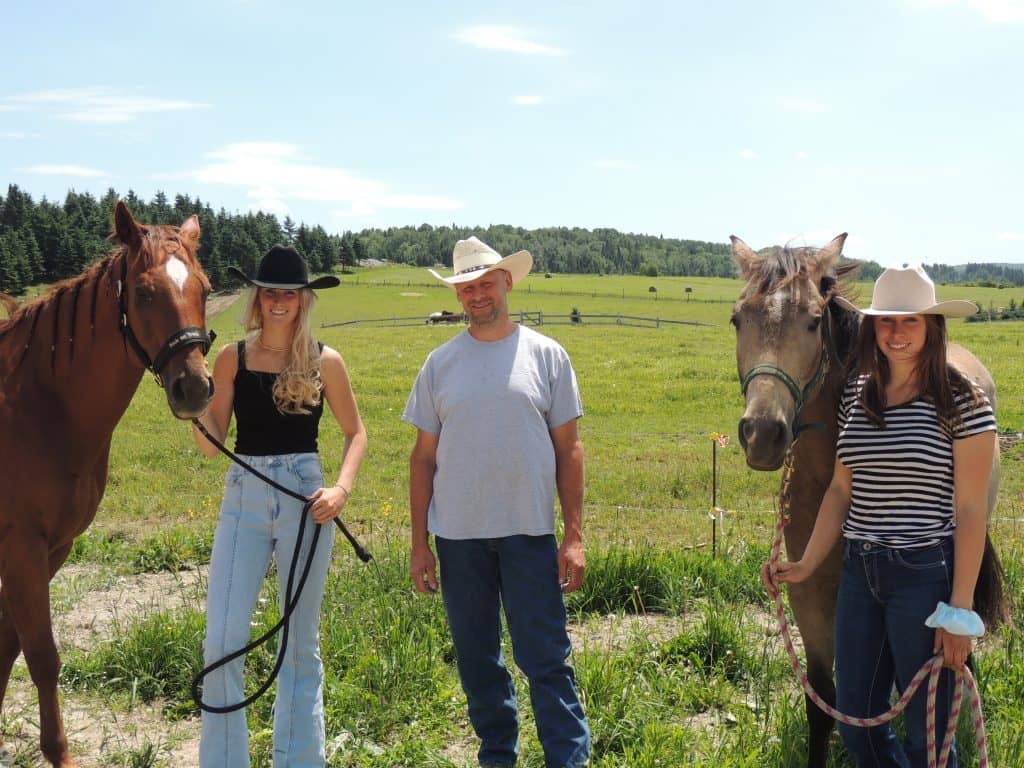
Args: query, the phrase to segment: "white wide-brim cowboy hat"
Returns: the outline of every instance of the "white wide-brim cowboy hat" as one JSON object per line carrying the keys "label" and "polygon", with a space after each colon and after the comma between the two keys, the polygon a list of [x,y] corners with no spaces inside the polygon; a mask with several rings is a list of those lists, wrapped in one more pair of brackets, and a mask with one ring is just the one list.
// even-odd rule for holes
{"label": "white wide-brim cowboy hat", "polygon": [[934,283],[919,264],[887,267],[874,283],[871,306],[862,309],[840,296],[833,297],[841,305],[865,315],[880,316],[922,314],[939,314],[949,317],[963,317],[975,314],[978,310],[977,305],[965,300],[949,300],[937,303]]}
{"label": "white wide-brim cowboy hat", "polygon": [[467,239],[457,241],[453,251],[453,276],[445,278],[432,269],[427,270],[438,280],[452,286],[475,280],[487,273],[499,269],[509,271],[514,285],[530,272],[533,262],[532,257],[528,251],[521,250],[503,258],[498,252],[474,236]]}

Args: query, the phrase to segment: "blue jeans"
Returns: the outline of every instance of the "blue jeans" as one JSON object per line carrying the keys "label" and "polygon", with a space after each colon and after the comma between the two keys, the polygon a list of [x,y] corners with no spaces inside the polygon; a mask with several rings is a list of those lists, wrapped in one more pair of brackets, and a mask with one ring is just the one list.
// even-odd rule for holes
{"label": "blue jeans", "polygon": [[[250,622],[272,555],[276,558],[282,605],[303,504],[282,494],[233,463],[228,472],[225,493],[214,538],[210,568],[204,660],[207,665],[239,649],[250,641]],[[325,731],[323,705],[323,673],[319,643],[320,608],[331,557],[333,526],[324,526],[306,583],[292,618],[287,651],[278,679],[274,708],[273,761],[274,768],[324,767],[325,761]],[[245,710],[224,714],[202,713],[200,764],[203,768],[247,768],[250,764]],[[317,454],[305,453],[276,456],[245,456],[241,458],[282,485],[307,495],[323,485],[321,468]],[[218,707],[245,699],[242,657],[206,676],[202,693],[205,702]],[[296,578],[297,584],[316,527],[310,516],[306,523]]]}
{"label": "blue jeans", "polygon": [[[949,538],[937,545],[913,549],[893,549],[857,540],[846,540],[835,622],[837,690],[838,710],[854,716],[875,716],[888,710],[893,683],[901,693],[923,664],[932,657],[935,631],[923,624],[940,600],[947,601],[951,593],[953,566],[953,540]],[[839,724],[839,731],[857,766],[913,768],[927,767],[926,730],[927,679],[916,692],[903,713],[906,737],[902,746],[890,724],[867,728]],[[938,742],[944,737],[955,678],[952,670],[941,671],[936,701],[936,730]],[[947,768],[957,768],[955,744]]]}
{"label": "blue jeans", "polygon": [[457,665],[473,728],[482,742],[477,756],[481,765],[508,766],[516,763],[518,748],[518,718],[515,688],[502,656],[500,607],[504,609],[516,663],[528,679],[538,735],[548,768],[577,768],[586,764],[590,753],[590,733],[577,692],[574,671],[567,661],[571,648],[566,629],[567,616],[558,577],[557,546],[554,535],[536,536],[519,535],[492,539],[453,540],[436,537],[443,599],[457,655]]}

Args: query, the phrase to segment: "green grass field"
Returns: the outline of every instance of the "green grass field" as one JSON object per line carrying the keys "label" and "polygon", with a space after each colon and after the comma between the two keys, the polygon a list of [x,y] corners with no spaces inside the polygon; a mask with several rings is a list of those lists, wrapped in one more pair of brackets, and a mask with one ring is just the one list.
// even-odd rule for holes
{"label": "green grass field", "polygon": [[[715,533],[717,557],[712,559],[712,432],[733,434],[743,408],[735,367],[733,332],[727,321],[741,282],[715,279],[532,275],[510,297],[511,309],[564,319],[574,307],[585,315],[630,315],[704,323],[661,327],[551,324],[539,329],[564,344],[574,361],[587,414],[579,424],[587,455],[585,526],[589,563],[586,587],[571,597],[576,666],[595,738],[594,766],[802,766],[805,747],[803,705],[777,636],[765,632],[768,604],[756,576],[770,544],[778,474],[748,471],[736,442],[718,450],[717,503],[727,510]],[[375,566],[355,562],[344,542],[338,540],[323,622],[329,738],[336,746],[330,766],[468,766],[474,756],[440,602],[413,594],[407,578],[407,461],[415,431],[399,418],[413,380],[427,353],[464,326],[364,324],[317,328],[319,339],[341,351],[349,368],[371,444],[344,516],[377,557]],[[76,544],[74,563],[122,572],[173,570],[206,562],[227,460],[203,458],[193,445],[189,426],[170,417],[161,391],[146,379],[115,435],[109,485],[95,524]],[[186,686],[199,661],[201,604],[164,614],[127,620],[107,645],[66,654],[65,691],[96,690],[114,707],[135,696],[164,698],[167,718],[194,717]],[[343,276],[343,287],[320,293],[315,325],[460,310],[450,289],[433,285],[425,270],[386,268]],[[1021,630],[1012,627],[989,639],[977,656],[989,727],[991,765],[1024,765],[1024,667]],[[952,322],[951,337],[972,349],[992,370],[1000,390],[1000,427],[1024,431],[1024,393],[1019,378],[1020,324]],[[1003,482],[994,530],[1016,595],[1024,582],[1024,443],[1003,455]],[[270,697],[250,709],[254,765],[269,766]],[[542,766],[522,678],[518,680],[524,719],[522,766]],[[327,475],[337,470],[342,439],[332,419],[323,420],[321,446]],[[221,344],[240,339],[237,304],[213,320]],[[940,286],[940,297],[994,301],[1013,292]],[[256,623],[270,626],[277,597],[268,586],[268,603]],[[251,659],[255,675],[272,663],[268,653]],[[831,765],[850,766],[837,744]]]}

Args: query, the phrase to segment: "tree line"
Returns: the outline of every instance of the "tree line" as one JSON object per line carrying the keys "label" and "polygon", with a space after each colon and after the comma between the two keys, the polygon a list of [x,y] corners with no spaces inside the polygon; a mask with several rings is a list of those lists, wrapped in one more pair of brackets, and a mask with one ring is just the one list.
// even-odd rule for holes
{"label": "tree line", "polygon": [[[495,224],[484,228],[420,225],[330,234],[320,225],[311,226],[264,212],[229,213],[222,207],[215,211],[209,203],[180,193],[172,200],[162,191],[146,202],[130,190],[122,197],[138,220],[150,224],[181,224],[189,215],[198,215],[202,227],[200,259],[215,288],[228,287],[227,265],[236,265],[251,275],[263,254],[275,243],[293,244],[305,257],[314,273],[343,270],[367,259],[422,266],[449,265],[455,241],[475,234],[504,255],[524,248],[532,253],[537,273],[621,274],[736,277],[730,244],[626,233],[608,228],[593,229],[558,227],[531,229]],[[100,197],[70,190],[61,203],[34,199],[12,183],[0,198],[0,291],[17,295],[33,284],[54,282],[77,274],[111,248],[107,238],[111,230],[113,208],[120,195],[112,188]],[[972,282],[979,285],[1024,285],[1024,269],[1013,265],[974,264],[956,268],[938,264],[925,267],[937,282]],[[882,271],[878,263],[865,262],[859,278],[873,280]]]}
{"label": "tree line", "polygon": [[[121,196],[111,188],[100,199],[88,193],[68,192],[61,204],[44,199],[37,202],[15,185],[9,185],[6,196],[0,196],[0,291],[17,296],[32,284],[49,283],[78,274],[96,259],[109,251],[114,205]],[[228,286],[227,265],[237,265],[248,274],[254,273],[262,255],[275,243],[292,243],[306,258],[313,273],[327,272],[353,265],[367,257],[364,244],[354,233],[328,234],[321,225],[296,224],[289,216],[280,222],[275,215],[261,212],[229,214],[223,207],[215,212],[208,202],[178,194],[172,202],[162,191],[146,202],[130,191],[122,197],[140,223],[179,225],[192,214],[198,215],[201,226],[200,261],[215,288]]]}

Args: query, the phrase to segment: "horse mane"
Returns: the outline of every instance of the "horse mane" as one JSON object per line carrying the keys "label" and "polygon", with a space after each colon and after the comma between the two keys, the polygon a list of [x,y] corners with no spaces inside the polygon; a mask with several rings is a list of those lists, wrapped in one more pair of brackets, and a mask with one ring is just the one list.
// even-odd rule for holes
{"label": "horse mane", "polygon": [[[48,292],[22,305],[16,305],[5,324],[0,325],[0,336],[27,322],[33,322],[33,328],[39,316],[46,313],[53,307],[58,304],[65,293],[72,291],[76,295],[85,285],[97,282],[108,269],[110,265],[123,249],[117,248],[92,264],[82,274],[62,280],[52,286]],[[93,302],[93,311],[91,317],[95,320],[95,302]]]}

